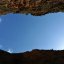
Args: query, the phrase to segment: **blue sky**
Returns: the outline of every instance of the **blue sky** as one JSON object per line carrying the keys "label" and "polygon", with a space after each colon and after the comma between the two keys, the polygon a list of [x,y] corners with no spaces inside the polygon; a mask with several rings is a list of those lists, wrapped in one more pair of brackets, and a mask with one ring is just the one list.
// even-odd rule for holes
{"label": "blue sky", "polygon": [[33,49],[56,49],[54,50],[60,49],[58,50],[64,49],[64,13],[58,12],[60,13],[55,13],[47,14],[43,16],[34,16],[30,15],[18,14],[13,14],[1,15],[0,18],[0,49],[2,49],[8,51],[13,51],[15,53],[20,52],[29,51]]}

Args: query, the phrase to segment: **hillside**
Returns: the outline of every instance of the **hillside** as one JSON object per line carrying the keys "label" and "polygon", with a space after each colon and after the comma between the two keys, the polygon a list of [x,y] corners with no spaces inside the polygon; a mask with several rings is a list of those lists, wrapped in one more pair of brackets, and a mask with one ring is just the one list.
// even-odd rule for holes
{"label": "hillside", "polygon": [[34,16],[39,16],[44,15],[49,13],[60,12],[64,12],[64,0],[0,0],[0,15],[4,15],[10,13],[15,13],[26,14],[26,15],[30,14]]}
{"label": "hillside", "polygon": [[[0,50],[0,64],[64,64],[64,50],[42,50],[34,49],[34,50],[21,53],[9,53],[2,50]],[[4,52],[5,52],[5,53],[4,54]]]}

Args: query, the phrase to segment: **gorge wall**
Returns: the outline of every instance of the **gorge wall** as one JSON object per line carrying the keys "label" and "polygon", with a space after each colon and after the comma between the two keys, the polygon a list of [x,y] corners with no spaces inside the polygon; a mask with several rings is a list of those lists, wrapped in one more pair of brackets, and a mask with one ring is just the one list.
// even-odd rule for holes
{"label": "gorge wall", "polygon": [[44,15],[49,13],[60,12],[64,12],[64,0],[0,0],[0,15],[4,15],[10,13],[15,13],[26,14],[26,15],[30,14],[34,16],[39,16]]}
{"label": "gorge wall", "polygon": [[64,50],[43,50],[33,49],[35,50],[25,52],[23,53],[9,53],[5,51],[1,50],[0,51],[0,64],[64,64]]}

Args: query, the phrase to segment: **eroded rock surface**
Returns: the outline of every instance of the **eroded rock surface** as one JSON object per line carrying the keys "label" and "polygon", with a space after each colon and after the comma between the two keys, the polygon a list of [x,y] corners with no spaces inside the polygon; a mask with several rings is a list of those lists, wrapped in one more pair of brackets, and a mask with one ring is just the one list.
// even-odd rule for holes
{"label": "eroded rock surface", "polygon": [[48,13],[60,12],[64,12],[64,0],[0,0],[0,15],[11,13],[14,13],[27,14],[25,15],[30,14],[35,16],[39,16],[44,15]]}
{"label": "eroded rock surface", "polygon": [[1,50],[0,51],[0,64],[64,64],[64,50],[43,50],[33,49],[35,50],[25,52],[23,53],[9,53],[5,51]]}

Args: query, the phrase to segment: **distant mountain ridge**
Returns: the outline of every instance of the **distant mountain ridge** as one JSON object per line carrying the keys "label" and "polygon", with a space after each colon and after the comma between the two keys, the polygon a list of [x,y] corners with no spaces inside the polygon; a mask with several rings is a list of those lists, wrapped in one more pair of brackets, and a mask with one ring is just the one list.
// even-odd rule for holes
{"label": "distant mountain ridge", "polygon": [[15,13],[26,14],[26,15],[30,14],[34,16],[39,16],[44,15],[49,13],[60,12],[64,12],[64,0],[0,0],[0,15],[2,15],[10,13]]}
{"label": "distant mountain ridge", "polygon": [[[11,53],[7,54],[7,52],[0,50],[0,64],[64,64],[64,50],[52,50],[54,49],[48,50],[43,50],[35,49],[31,51],[27,51],[22,53]],[[2,54],[1,55],[1,53],[2,53]],[[5,54],[4,55],[4,53],[5,53]]]}

